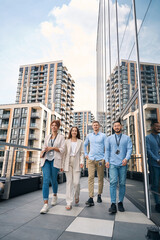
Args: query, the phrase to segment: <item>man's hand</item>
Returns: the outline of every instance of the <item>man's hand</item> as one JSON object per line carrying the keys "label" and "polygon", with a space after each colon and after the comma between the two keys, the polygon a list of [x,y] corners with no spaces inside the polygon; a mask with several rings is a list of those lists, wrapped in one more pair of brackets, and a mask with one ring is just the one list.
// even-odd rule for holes
{"label": "man's hand", "polygon": [[62,168],[61,167],[60,172],[63,172],[65,170]]}
{"label": "man's hand", "polygon": [[109,168],[109,162],[106,162],[105,166],[107,167],[105,168]]}
{"label": "man's hand", "polygon": [[88,159],[89,159],[89,158],[88,154],[85,158]]}
{"label": "man's hand", "polygon": [[80,168],[83,168],[84,164],[80,164]]}
{"label": "man's hand", "polygon": [[122,166],[126,166],[128,161],[126,160],[128,159],[123,159],[122,164]]}

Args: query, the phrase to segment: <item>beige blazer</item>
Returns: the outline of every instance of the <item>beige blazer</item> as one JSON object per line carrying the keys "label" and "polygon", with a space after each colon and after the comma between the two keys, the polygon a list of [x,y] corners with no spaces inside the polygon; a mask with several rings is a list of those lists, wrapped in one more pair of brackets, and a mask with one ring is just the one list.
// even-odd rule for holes
{"label": "beige blazer", "polygon": [[[65,139],[63,135],[59,134],[58,134],[54,143],[54,147],[59,148],[60,152],[58,152],[54,151],[54,167],[59,168],[59,169],[62,168],[62,159],[65,148]],[[46,136],[43,148],[41,149],[44,150],[47,146],[48,148],[48,143],[51,136],[51,134],[47,135],[49,136]],[[41,160],[41,166],[42,168],[44,164],[46,159],[46,154],[43,159],[42,157]]]}
{"label": "beige blazer", "polygon": [[[84,156],[83,145],[83,141],[79,139],[77,139],[77,143],[75,155],[75,171],[81,171],[80,164],[84,164]],[[71,150],[71,139],[67,139],[66,141],[65,139],[65,148],[63,158],[63,167],[64,171],[69,171],[69,162]]]}

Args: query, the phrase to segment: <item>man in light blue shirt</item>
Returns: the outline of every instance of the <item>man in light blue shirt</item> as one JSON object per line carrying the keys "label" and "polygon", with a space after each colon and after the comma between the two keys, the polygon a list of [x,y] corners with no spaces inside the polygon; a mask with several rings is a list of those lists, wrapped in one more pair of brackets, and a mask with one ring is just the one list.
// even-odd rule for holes
{"label": "man in light blue shirt", "polygon": [[146,137],[147,154],[148,158],[148,162],[150,174],[151,185],[151,189],[153,192],[153,194],[155,202],[155,210],[160,213],[160,198],[158,194],[159,192],[160,174],[160,124],[157,120],[153,121],[151,125],[152,131],[152,133],[147,136]]}
{"label": "man in light blue shirt", "polygon": [[[94,121],[92,125],[93,130],[94,132],[87,135],[86,139],[84,143],[84,147],[85,157],[87,158],[88,162],[88,182],[89,194],[89,198],[87,202],[86,203],[87,206],[94,206],[94,200],[93,202],[94,192],[94,183],[95,169],[97,169],[98,179],[98,192],[97,201],[98,203],[102,202],[101,195],[103,191],[104,168],[105,164],[104,158],[105,150],[105,142],[106,136],[105,134],[100,132],[99,129],[100,129],[100,125],[98,121]],[[88,155],[87,148],[88,144],[90,144],[90,151]]]}
{"label": "man in light blue shirt", "polygon": [[122,134],[122,126],[120,120],[116,122],[114,122],[113,128],[115,132],[116,133],[112,135],[107,138],[106,143],[105,159],[106,163],[106,168],[109,168],[110,184],[111,208],[110,206],[109,211],[111,213],[115,213],[117,212],[116,201],[116,193],[118,180],[119,178],[119,195],[118,210],[122,212],[124,212],[123,201],[125,194],[125,187],[127,168],[127,164],[131,156],[132,150],[132,143],[130,137],[126,135]]}

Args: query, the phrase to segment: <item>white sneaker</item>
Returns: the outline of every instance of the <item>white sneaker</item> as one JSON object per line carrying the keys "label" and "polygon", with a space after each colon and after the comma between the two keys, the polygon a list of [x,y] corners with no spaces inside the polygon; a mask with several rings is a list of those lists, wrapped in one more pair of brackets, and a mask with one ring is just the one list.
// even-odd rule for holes
{"label": "white sneaker", "polygon": [[43,214],[47,213],[49,209],[49,208],[48,204],[44,204],[44,205],[41,210],[40,213]]}
{"label": "white sneaker", "polygon": [[57,196],[55,196],[53,195],[51,203],[52,206],[55,206],[57,203]]}

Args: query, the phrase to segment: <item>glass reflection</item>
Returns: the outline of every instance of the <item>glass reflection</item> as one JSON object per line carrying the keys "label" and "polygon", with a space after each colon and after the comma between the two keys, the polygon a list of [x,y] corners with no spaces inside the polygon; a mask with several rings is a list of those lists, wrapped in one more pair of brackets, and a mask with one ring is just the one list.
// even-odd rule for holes
{"label": "glass reflection", "polygon": [[148,163],[150,176],[150,180],[151,190],[153,195],[154,203],[154,208],[156,212],[160,213],[160,194],[159,196],[160,190],[160,122],[159,122],[155,120],[151,122],[151,132],[150,134],[146,136],[146,143],[147,149]]}

